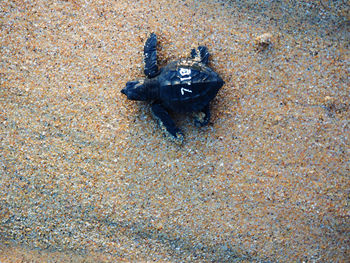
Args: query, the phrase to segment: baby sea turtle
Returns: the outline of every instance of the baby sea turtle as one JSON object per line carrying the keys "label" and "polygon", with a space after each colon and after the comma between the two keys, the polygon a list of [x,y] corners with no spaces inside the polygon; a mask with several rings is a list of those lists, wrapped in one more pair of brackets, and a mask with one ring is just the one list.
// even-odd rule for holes
{"label": "baby sea turtle", "polygon": [[213,100],[219,90],[225,83],[218,74],[208,67],[209,53],[207,48],[203,46],[192,49],[190,58],[187,58],[172,62],[158,70],[156,44],[157,46],[157,37],[153,32],[145,43],[144,50],[144,72],[147,78],[128,82],[125,88],[120,91],[131,100],[148,101],[152,102],[151,107],[152,112],[162,128],[169,136],[174,141],[180,145],[183,141],[183,133],[176,127],[167,110],[178,112],[195,112],[195,125],[200,127],[208,124],[210,117],[209,102]]}

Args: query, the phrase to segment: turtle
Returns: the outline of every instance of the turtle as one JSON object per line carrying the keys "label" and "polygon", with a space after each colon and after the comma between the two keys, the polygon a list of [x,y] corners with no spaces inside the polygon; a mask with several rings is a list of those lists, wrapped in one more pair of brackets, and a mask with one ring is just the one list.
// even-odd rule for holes
{"label": "turtle", "polygon": [[171,62],[159,69],[157,62],[157,37],[155,33],[151,33],[145,43],[144,48],[144,72],[146,78],[127,82],[125,87],[120,91],[130,100],[143,101],[147,101],[151,102],[151,111],[153,115],[166,135],[173,141],[178,144],[182,144],[184,139],[183,133],[175,124],[168,111],[188,113],[194,113],[196,126],[201,127],[207,125],[210,119],[210,113],[209,104],[215,97],[220,89],[225,83],[221,77],[212,69],[208,65],[210,55],[206,46],[199,46],[191,50],[190,57]]}

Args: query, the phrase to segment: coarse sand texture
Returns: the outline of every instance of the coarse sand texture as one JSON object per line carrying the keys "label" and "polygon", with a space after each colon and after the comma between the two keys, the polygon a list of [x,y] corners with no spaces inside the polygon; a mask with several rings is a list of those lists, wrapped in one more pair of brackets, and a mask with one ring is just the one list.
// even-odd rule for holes
{"label": "coarse sand texture", "polygon": [[[349,232],[350,160],[349,129],[350,10],[348,1],[318,0],[311,1],[165,0],[109,0],[50,0],[22,1],[0,0],[0,262],[301,262],[349,262]],[[186,136],[181,147],[165,139],[152,117],[148,103],[129,101],[120,91],[129,80],[143,78],[143,45],[151,31],[157,34],[159,65],[188,56],[191,49],[200,45],[208,47],[210,54],[209,66],[222,77],[225,83],[211,103],[211,120],[208,126],[196,128],[191,115],[171,113],[172,118]]]}

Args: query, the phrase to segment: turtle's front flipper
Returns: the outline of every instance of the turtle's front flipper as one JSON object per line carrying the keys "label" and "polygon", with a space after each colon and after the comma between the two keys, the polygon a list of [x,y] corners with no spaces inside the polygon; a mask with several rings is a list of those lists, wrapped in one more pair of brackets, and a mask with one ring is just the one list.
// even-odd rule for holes
{"label": "turtle's front flipper", "polygon": [[195,126],[197,127],[201,127],[207,125],[209,122],[210,118],[210,114],[209,103],[202,111],[194,113],[195,122]]}
{"label": "turtle's front flipper", "polygon": [[144,47],[144,61],[145,65],[144,70],[145,75],[149,78],[151,78],[157,75],[158,71],[157,60],[157,50],[156,52],[157,39],[156,35],[152,32],[151,34],[147,40]]}
{"label": "turtle's front flipper", "polygon": [[161,128],[168,136],[171,140],[178,144],[182,144],[184,138],[182,133],[175,125],[175,124],[164,107],[159,103],[153,103],[151,106],[151,110],[153,114],[153,115],[158,122]]}
{"label": "turtle's front flipper", "polygon": [[210,53],[209,53],[207,48],[204,46],[199,46],[196,48],[191,50],[191,58],[206,65],[208,64],[209,60]]}

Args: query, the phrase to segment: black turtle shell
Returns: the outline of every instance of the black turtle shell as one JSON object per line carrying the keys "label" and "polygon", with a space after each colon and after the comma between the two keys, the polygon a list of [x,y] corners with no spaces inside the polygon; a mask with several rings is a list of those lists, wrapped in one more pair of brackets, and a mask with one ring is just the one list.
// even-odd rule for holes
{"label": "black turtle shell", "polygon": [[159,94],[160,99],[164,106],[174,111],[185,112],[202,110],[214,98],[221,87],[223,86],[224,82],[218,74],[204,64],[190,59],[184,59],[182,60],[173,62],[162,68],[160,74],[157,76],[160,87]]}

